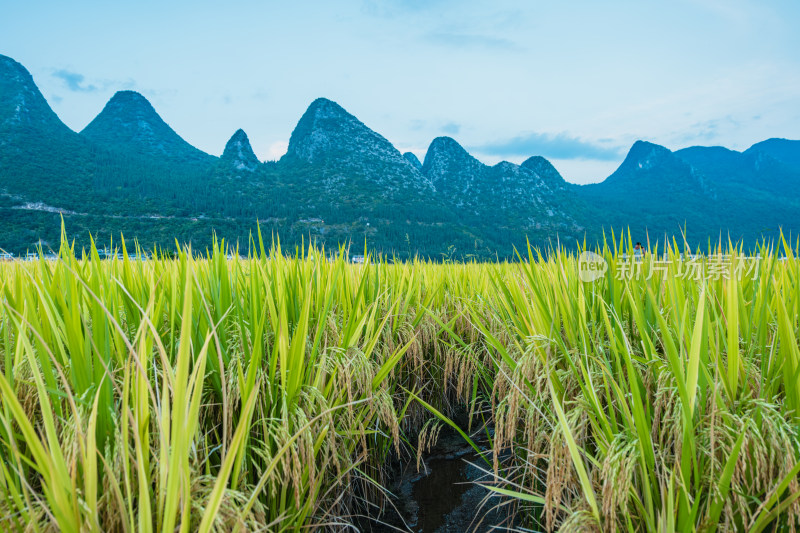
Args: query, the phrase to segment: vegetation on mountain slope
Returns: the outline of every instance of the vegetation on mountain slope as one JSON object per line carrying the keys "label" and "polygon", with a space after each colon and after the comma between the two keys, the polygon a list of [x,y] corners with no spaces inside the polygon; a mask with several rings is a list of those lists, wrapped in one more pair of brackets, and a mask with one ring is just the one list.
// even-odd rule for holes
{"label": "vegetation on mountain slope", "polygon": [[546,159],[534,156],[520,165],[503,162],[491,167],[480,163],[450,137],[434,138],[422,165],[412,154],[403,154],[336,103],[320,97],[311,104],[292,133],[287,153],[280,161],[259,163],[243,130],[236,131],[219,159],[195,149],[170,128],[141,94],[130,91],[119,92],[81,133],[70,131],[52,111],[25,68],[8,57],[0,56],[0,248],[19,253],[59,241],[59,212],[80,249],[89,245],[89,235],[133,239],[148,247],[175,248],[175,241],[208,247],[214,234],[245,245],[255,229],[278,234],[289,248],[311,240],[332,247],[344,242],[405,259],[418,254],[430,258],[509,258],[528,241],[545,247],[550,243],[598,242],[612,228],[630,227],[641,240],[679,234],[685,226],[691,230],[687,238],[693,246],[728,235],[752,246],[764,237],[775,238],[781,227],[788,236],[800,230],[800,167],[797,163],[800,142],[775,139],[764,141],[741,153],[718,148],[693,147],[675,152],[651,143],[636,142],[617,171],[600,184],[584,186],[569,185]]}

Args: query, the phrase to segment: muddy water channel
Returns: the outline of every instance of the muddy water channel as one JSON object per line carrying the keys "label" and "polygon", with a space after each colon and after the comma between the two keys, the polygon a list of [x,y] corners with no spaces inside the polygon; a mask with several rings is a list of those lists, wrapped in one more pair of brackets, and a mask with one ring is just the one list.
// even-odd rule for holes
{"label": "muddy water channel", "polygon": [[[490,492],[475,482],[491,481],[490,467],[473,448],[468,445],[456,432],[443,430],[436,445],[425,455],[418,471],[415,460],[403,465],[388,488],[392,494],[392,508],[387,509],[381,516],[362,527],[362,531],[380,532],[397,531],[409,531],[417,533],[481,532],[493,530],[495,526],[508,526],[510,522],[504,507],[498,510],[499,498],[489,496]],[[484,449],[485,456],[490,458],[492,454]]]}

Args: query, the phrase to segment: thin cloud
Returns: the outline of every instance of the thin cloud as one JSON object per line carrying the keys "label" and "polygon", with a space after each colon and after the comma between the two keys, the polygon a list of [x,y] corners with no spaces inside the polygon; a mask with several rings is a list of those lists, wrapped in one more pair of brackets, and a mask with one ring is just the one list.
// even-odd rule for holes
{"label": "thin cloud", "polygon": [[610,147],[588,141],[562,133],[556,135],[535,133],[520,135],[503,141],[493,142],[472,148],[483,153],[501,157],[541,155],[548,158],[571,160],[597,160],[608,161],[617,160],[623,155],[620,147]]}
{"label": "thin cloud", "polygon": [[691,142],[698,141],[711,142],[721,137],[723,133],[728,133],[741,127],[741,123],[729,115],[722,118],[718,118],[694,123],[690,126],[689,131],[684,133],[678,137],[681,142]]}
{"label": "thin cloud", "polygon": [[398,13],[423,12],[437,9],[450,0],[365,0],[362,5],[362,9],[365,13],[373,16],[390,17],[397,15]]}
{"label": "thin cloud", "polygon": [[461,125],[457,123],[453,122],[448,122],[440,128],[443,133],[450,135],[457,135],[461,130]]}
{"label": "thin cloud", "polygon": [[481,34],[460,33],[448,32],[433,32],[425,35],[425,39],[431,43],[446,46],[457,48],[476,48],[511,51],[518,51],[522,48],[516,43],[508,39]]}
{"label": "thin cloud", "polygon": [[53,76],[62,80],[68,90],[75,92],[93,92],[98,90],[98,87],[92,84],[85,85],[85,76],[81,74],[63,69],[54,71]]}

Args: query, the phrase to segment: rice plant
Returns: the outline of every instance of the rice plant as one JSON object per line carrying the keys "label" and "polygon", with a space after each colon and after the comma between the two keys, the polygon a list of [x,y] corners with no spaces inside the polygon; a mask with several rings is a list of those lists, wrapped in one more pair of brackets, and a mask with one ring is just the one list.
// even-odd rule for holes
{"label": "rice plant", "polygon": [[604,277],[590,283],[580,281],[577,257],[557,252],[547,259],[519,263],[517,276],[497,280],[490,304],[506,336],[503,340],[487,326],[481,327],[492,351],[497,372],[494,384],[495,454],[507,446],[513,450],[512,462],[495,466],[521,504],[530,505],[529,520],[544,529],[613,531],[624,530],[689,531],[795,529],[800,522],[798,473],[800,469],[797,402],[798,376],[797,310],[799,293],[797,252],[784,243],[779,252],[763,246],[751,257],[732,245],[692,259],[706,274],[700,277],[684,275],[687,264],[674,242],[666,250],[644,253],[637,261],[644,275],[619,279],[621,257],[635,255],[629,241],[600,249],[609,267]]}
{"label": "rice plant", "polygon": [[[730,243],[691,256],[675,242],[636,255],[629,239],[615,239],[596,248],[608,268],[601,278],[585,282],[580,272],[582,249],[529,250],[511,263],[435,263],[419,260],[397,263],[369,256],[362,266],[347,263],[345,250],[298,249],[288,254],[277,242],[266,248],[260,236],[251,241],[247,258],[221,241],[202,253],[185,247],[175,256],[120,247],[121,256],[101,261],[96,248],[76,252],[63,237],[57,261],[0,262],[0,529],[12,531],[284,531],[348,529],[361,516],[379,517],[387,502],[384,487],[392,461],[412,459],[435,435],[430,420],[448,420],[458,408],[465,409],[489,437],[487,495],[515,508],[516,527],[552,530],[794,530],[800,523],[800,435],[800,348],[797,343],[800,269],[795,248],[784,241],[748,252]],[[469,429],[456,427],[469,442]]]}

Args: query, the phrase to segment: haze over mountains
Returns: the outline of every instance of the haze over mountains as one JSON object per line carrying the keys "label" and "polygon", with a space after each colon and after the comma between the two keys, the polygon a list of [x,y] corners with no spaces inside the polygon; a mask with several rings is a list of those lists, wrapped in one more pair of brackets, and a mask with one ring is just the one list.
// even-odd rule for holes
{"label": "haze over mountains", "polygon": [[69,236],[80,246],[87,246],[90,232],[103,244],[122,233],[146,246],[174,247],[175,239],[202,249],[210,243],[213,233],[245,247],[258,219],[266,236],[278,233],[284,246],[314,239],[330,246],[349,241],[395,255],[507,257],[528,238],[535,244],[602,238],[603,229],[630,227],[636,240],[678,233],[685,223],[693,245],[723,236],[751,244],[762,237],[775,238],[780,228],[795,235],[800,225],[800,141],[769,139],[739,153],[722,147],[693,147],[673,152],[662,146],[637,140],[618,169],[602,183],[580,186],[567,183],[547,160],[534,154],[521,165],[503,162],[493,166],[483,165],[450,137],[434,138],[422,163],[411,153],[404,154],[337,104],[324,98],[313,101],[292,132],[287,152],[278,162],[259,162],[244,131],[236,130],[219,158],[195,149],[168,126],[144,97],[133,91],[119,91],[85,129],[77,134],[59,120],[22,64],[0,55],[0,248],[20,253],[41,243],[56,246],[63,215]]}

